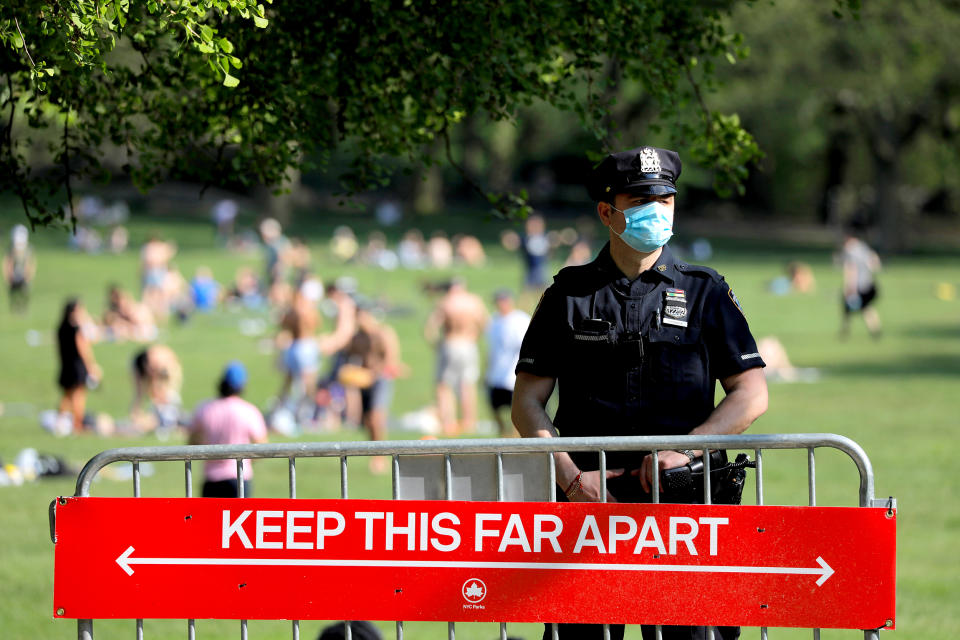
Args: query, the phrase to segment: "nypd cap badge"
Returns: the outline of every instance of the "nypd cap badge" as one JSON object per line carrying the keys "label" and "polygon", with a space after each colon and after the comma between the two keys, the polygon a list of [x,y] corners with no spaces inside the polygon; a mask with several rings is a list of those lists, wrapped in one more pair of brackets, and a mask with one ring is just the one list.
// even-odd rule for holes
{"label": "nypd cap badge", "polygon": [[654,148],[649,147],[645,147],[641,149],[639,156],[640,164],[640,171],[643,173],[661,173],[661,162],[658,153]]}

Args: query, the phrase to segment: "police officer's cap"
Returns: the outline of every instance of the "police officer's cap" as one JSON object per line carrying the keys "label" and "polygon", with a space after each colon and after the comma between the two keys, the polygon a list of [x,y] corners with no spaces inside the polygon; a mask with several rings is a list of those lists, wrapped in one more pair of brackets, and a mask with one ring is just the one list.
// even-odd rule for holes
{"label": "police officer's cap", "polygon": [[608,155],[594,170],[587,186],[590,197],[595,201],[611,201],[617,193],[633,193],[655,195],[668,195],[677,193],[676,184],[681,172],[681,159],[675,151],[652,147],[640,147]]}

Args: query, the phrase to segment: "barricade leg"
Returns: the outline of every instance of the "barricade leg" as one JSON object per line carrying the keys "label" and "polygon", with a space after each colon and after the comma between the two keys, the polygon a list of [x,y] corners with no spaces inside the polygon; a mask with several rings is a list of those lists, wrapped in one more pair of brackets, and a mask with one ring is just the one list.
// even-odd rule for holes
{"label": "barricade leg", "polygon": [[93,640],[93,620],[77,620],[78,632],[78,640]]}

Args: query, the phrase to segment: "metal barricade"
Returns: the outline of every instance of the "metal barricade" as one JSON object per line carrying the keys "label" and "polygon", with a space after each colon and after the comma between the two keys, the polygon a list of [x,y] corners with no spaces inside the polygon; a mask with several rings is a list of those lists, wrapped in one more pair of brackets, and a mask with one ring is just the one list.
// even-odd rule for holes
{"label": "metal barricade", "polygon": [[[140,462],[183,461],[186,497],[192,497],[192,460],[236,459],[239,494],[243,497],[244,459],[288,459],[289,498],[297,498],[297,460],[303,458],[339,458],[341,499],[349,498],[348,457],[392,456],[392,499],[488,500],[509,501],[555,501],[555,471],[553,452],[595,452],[599,457],[603,495],[606,491],[607,451],[651,451],[656,466],[659,451],[688,449],[753,451],[756,465],[756,505],[764,505],[763,454],[765,450],[799,449],[807,451],[808,505],[816,506],[815,449],[824,448],[839,450],[849,456],[859,472],[858,506],[896,508],[893,499],[877,500],[874,495],[874,477],[870,461],[861,447],[849,438],[833,434],[764,434],[725,436],[660,436],[510,439],[418,440],[400,441],[132,447],[107,450],[90,459],[78,476],[75,497],[89,497],[93,480],[105,466],[118,462],[132,463],[133,497],[141,496]],[[711,504],[710,456],[704,456],[704,504]],[[93,620],[78,620],[78,637],[82,640],[93,640]],[[195,621],[187,620],[187,639],[196,639]],[[659,477],[654,474],[652,500],[659,502]],[[864,630],[864,640],[879,640],[877,629]],[[403,640],[404,622],[396,621],[396,640]],[[136,620],[136,639],[143,640],[143,620]],[[293,640],[300,638],[299,621],[294,620],[291,632]],[[240,639],[247,640],[247,622],[240,620]],[[455,640],[455,623],[448,622],[448,639]],[[500,639],[507,639],[507,623],[500,623]],[[760,640],[768,639],[768,628],[761,627]],[[346,639],[352,638],[349,622],[346,627]],[[819,629],[812,630],[814,640],[820,637]],[[609,627],[604,627],[604,637],[609,639]],[[661,638],[660,625],[656,626],[656,637]],[[557,639],[557,626],[553,626],[553,639]]]}

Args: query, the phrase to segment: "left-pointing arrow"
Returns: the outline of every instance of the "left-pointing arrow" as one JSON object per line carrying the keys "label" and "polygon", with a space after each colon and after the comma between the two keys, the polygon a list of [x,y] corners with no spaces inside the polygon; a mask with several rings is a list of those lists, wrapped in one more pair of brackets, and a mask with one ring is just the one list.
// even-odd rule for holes
{"label": "left-pointing arrow", "polygon": [[129,575],[132,575],[134,573],[130,566],[128,559],[134,550],[135,547],[129,546],[124,553],[119,556],[116,560],[117,564]]}

